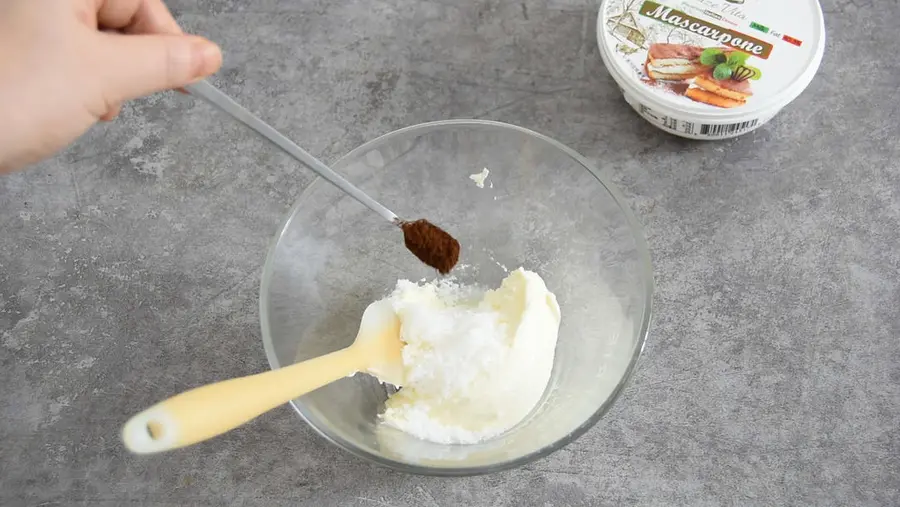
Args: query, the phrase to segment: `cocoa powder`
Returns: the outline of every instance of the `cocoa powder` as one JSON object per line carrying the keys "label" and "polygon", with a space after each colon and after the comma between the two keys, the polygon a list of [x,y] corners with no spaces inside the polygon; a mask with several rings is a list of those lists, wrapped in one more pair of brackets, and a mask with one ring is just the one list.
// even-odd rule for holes
{"label": "cocoa powder", "polygon": [[400,225],[404,235],[405,245],[409,251],[424,263],[436,269],[442,274],[448,274],[458,261],[460,249],[459,242],[447,232],[424,219],[420,219],[412,222],[404,222]]}

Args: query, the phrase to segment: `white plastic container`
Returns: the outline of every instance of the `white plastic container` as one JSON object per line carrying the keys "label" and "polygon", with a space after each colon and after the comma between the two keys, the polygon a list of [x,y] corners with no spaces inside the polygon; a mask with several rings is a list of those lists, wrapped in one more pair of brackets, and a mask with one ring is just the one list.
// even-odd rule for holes
{"label": "white plastic container", "polygon": [[815,0],[603,0],[598,17],[597,36],[600,53],[605,65],[623,92],[625,99],[643,118],[666,132],[693,139],[726,139],[752,131],[766,123],[808,86],[820,66],[825,44],[824,20],[820,4]]}

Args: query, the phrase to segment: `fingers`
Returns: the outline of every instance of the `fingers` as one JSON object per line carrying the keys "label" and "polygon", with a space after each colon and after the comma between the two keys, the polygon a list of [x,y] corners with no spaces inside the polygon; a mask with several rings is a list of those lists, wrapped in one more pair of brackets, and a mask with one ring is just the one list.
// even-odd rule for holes
{"label": "fingers", "polygon": [[98,2],[97,19],[101,28],[117,30],[132,34],[182,34],[181,30],[162,0],[94,0]]}
{"label": "fingers", "polygon": [[99,118],[101,121],[108,122],[114,120],[118,116],[121,111],[122,105],[119,103],[110,106],[106,113],[105,113]]}
{"label": "fingers", "polygon": [[201,37],[178,35],[125,35],[100,33],[98,37],[99,51],[103,58],[104,65],[98,70],[104,98],[109,107],[109,111],[113,111],[116,104],[164,90],[179,88],[215,73],[222,64],[222,56],[218,46]]}
{"label": "fingers", "polygon": [[[191,41],[155,40],[129,41],[114,35],[104,35],[106,48],[110,53],[106,72],[110,75],[104,78],[105,97],[110,107],[100,120],[108,121],[114,119],[121,110],[121,102],[166,89],[177,88],[212,74],[221,66],[221,53],[213,44],[199,38],[187,38]],[[97,2],[97,19],[100,28],[134,35],[183,34],[181,29],[162,0],[91,0]]]}

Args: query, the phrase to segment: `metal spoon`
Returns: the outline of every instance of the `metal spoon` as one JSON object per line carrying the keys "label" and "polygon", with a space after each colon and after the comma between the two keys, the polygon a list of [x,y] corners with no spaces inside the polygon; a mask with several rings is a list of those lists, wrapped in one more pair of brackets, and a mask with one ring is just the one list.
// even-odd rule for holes
{"label": "metal spoon", "polygon": [[400,220],[397,215],[372,198],[272,127],[254,115],[207,81],[203,80],[185,87],[191,94],[200,98],[246,125],[293,157],[376,213],[392,223],[398,224]]}
{"label": "metal spoon", "polygon": [[254,115],[207,81],[203,80],[185,87],[189,93],[204,100],[213,106],[238,120],[281,149],[290,156],[299,161],[362,204],[403,230],[406,246],[419,259],[443,273],[449,272],[458,260],[459,250],[459,242],[445,231],[425,220],[403,221],[397,215],[362,191],[272,127]]}

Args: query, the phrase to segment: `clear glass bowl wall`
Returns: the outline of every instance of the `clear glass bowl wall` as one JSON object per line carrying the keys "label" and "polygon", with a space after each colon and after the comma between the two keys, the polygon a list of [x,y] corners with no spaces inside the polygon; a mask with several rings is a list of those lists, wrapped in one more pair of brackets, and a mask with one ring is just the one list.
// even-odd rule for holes
{"label": "clear glass bowl wall", "polygon": [[[540,274],[559,300],[562,318],[552,377],[542,402],[526,420],[499,438],[476,445],[442,445],[422,441],[376,423],[390,389],[363,373],[341,380],[291,402],[299,414],[326,439],[359,456],[407,472],[441,475],[477,474],[519,466],[561,447],[591,427],[608,409],[624,385],[640,353],[649,327],[652,275],[649,254],[640,226],[615,189],[604,183],[579,155],[549,138],[518,127],[486,121],[462,120],[425,124],[397,131],[365,144],[332,165],[336,170],[405,219],[426,218],[450,231],[462,243],[461,265],[454,273],[460,282],[496,287],[509,271],[521,266]],[[401,232],[326,182],[318,179],[300,198],[271,246],[264,270],[261,297],[262,336],[268,358],[273,369],[336,350],[353,342],[365,306],[390,293],[398,279],[431,279],[437,275],[405,250]],[[484,188],[478,188],[469,176],[487,167],[490,172]]]}

